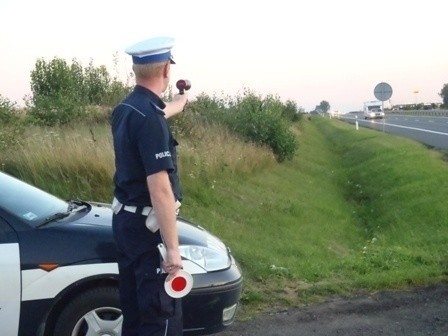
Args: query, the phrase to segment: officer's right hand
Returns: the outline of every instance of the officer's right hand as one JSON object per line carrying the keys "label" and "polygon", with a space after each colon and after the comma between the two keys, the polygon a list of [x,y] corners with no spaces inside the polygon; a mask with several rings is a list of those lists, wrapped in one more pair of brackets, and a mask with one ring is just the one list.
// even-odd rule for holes
{"label": "officer's right hand", "polygon": [[172,102],[179,106],[182,109],[178,112],[184,111],[183,110],[188,102],[188,93],[186,92],[182,93],[184,94],[180,94],[178,93],[173,95]]}
{"label": "officer's right hand", "polygon": [[183,111],[188,101],[188,95],[189,94],[186,93],[182,94],[174,94],[173,97],[172,101],[166,103],[166,107],[164,108],[165,116],[167,119]]}

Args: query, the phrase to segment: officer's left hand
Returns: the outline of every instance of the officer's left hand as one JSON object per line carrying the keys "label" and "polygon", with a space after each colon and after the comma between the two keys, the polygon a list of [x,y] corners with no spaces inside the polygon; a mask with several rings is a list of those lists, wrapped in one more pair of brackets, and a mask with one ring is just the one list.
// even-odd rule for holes
{"label": "officer's left hand", "polygon": [[167,281],[171,280],[175,276],[177,272],[183,268],[182,260],[178,249],[176,250],[167,250],[167,254],[165,259],[162,264],[163,269],[168,273]]}

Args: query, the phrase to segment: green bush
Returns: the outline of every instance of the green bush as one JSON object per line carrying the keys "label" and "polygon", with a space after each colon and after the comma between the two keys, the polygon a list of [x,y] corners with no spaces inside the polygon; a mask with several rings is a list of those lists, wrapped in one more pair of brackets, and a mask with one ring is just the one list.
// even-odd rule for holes
{"label": "green bush", "polygon": [[29,103],[31,120],[36,123],[46,125],[66,124],[84,115],[87,106],[114,106],[130,91],[130,87],[120,82],[116,78],[112,79],[105,66],[95,67],[91,61],[88,66],[84,68],[75,58],[70,65],[63,59],[55,58],[48,62],[42,59],[38,60],[35,65],[35,69],[31,72],[31,87],[33,95]]}
{"label": "green bush", "polygon": [[85,115],[86,105],[77,101],[77,97],[71,97],[68,95],[61,95],[63,96],[48,97],[42,96],[35,99],[35,104],[30,110],[28,120],[33,124],[45,126],[51,126],[68,124],[78,119]]}
{"label": "green bush", "polygon": [[23,131],[24,131],[16,104],[15,102],[12,102],[8,99],[0,95],[0,151],[4,150],[7,148],[14,146],[19,143],[22,138]]}
{"label": "green bush", "polygon": [[264,99],[249,90],[245,90],[244,94],[236,96],[236,98],[223,98],[211,97],[205,94],[199,95],[195,101],[189,105],[188,109],[191,110],[191,115],[207,123],[224,125],[235,134],[246,140],[262,145],[268,145],[272,150],[279,162],[292,159],[298,147],[298,143],[296,137],[290,130],[291,121],[299,120],[299,115],[297,107],[294,103],[290,102],[283,104],[278,97],[271,95],[266,96]]}
{"label": "green bush", "polygon": [[16,103],[12,102],[8,99],[0,95],[0,124],[3,125],[14,123],[19,119],[17,112]]}
{"label": "green bush", "polygon": [[299,121],[304,111],[303,109],[298,107],[296,102],[289,100],[287,100],[283,108],[282,114],[284,118],[291,121],[291,122],[295,122]]}
{"label": "green bush", "polygon": [[104,98],[108,92],[110,86],[111,80],[110,76],[105,66],[94,67],[91,61],[89,66],[84,69],[84,76],[83,74],[84,81],[84,89],[86,93],[88,102],[89,104],[98,105],[103,104]]}
{"label": "green bush", "polygon": [[231,117],[227,119],[230,126],[239,134],[248,140],[261,144],[270,146],[280,163],[286,159],[292,159],[298,146],[298,143],[296,138],[289,128],[290,124],[284,116],[285,105],[276,97],[269,95],[263,99],[251,92],[247,91],[243,97],[239,97],[237,104],[230,108],[231,112]]}
{"label": "green bush", "polygon": [[76,96],[81,97],[85,104],[87,103],[87,93],[85,89],[84,81],[83,68],[75,59],[70,66],[64,59],[55,58],[48,62],[42,59],[36,61],[35,68],[31,73],[31,89],[33,94],[32,101],[36,106],[39,102],[39,99],[43,97],[50,98],[55,98],[63,96]]}
{"label": "green bush", "polygon": [[125,84],[121,82],[116,79],[114,79],[110,84],[107,90],[102,98],[101,105],[110,107],[114,107],[128,94],[129,94],[132,89],[132,87]]}

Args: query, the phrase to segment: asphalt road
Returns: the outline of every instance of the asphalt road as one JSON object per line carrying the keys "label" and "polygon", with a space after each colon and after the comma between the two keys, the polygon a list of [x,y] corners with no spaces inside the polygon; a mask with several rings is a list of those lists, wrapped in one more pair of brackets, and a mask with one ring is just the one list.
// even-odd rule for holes
{"label": "asphalt road", "polygon": [[448,336],[448,283],[440,285],[406,291],[393,291],[376,293],[357,297],[350,299],[335,298],[326,302],[295,309],[274,309],[270,312],[256,317],[248,321],[241,322],[237,321],[219,336],[305,336],[309,335],[316,336],[391,336],[404,335],[417,336],[421,335],[442,336]]}
{"label": "asphalt road", "polygon": [[348,114],[340,116],[340,119],[355,125],[357,120],[359,127],[367,127],[388,133],[403,136],[420,142],[433,147],[441,149],[448,149],[448,117],[436,116],[427,116],[391,115],[387,114],[384,120],[367,120],[363,119],[362,114]]}

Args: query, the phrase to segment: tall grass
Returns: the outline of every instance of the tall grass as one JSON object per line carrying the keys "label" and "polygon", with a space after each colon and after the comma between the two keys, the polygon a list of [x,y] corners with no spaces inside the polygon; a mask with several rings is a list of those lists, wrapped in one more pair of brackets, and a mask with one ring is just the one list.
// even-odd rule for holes
{"label": "tall grass", "polygon": [[[20,142],[9,147],[9,149],[1,152],[0,163],[1,169],[21,178],[63,198],[75,198],[108,202],[112,199],[113,188],[112,181],[115,168],[110,126],[103,124],[85,124],[81,123],[74,127],[64,126],[47,128],[31,126],[26,129]],[[179,140],[179,166],[181,174],[181,179],[187,188],[201,189],[203,185],[212,185],[214,180],[223,173],[230,175],[237,173],[248,173],[261,168],[266,168],[275,164],[275,157],[268,148],[246,143],[230,135],[227,129],[217,126],[206,126],[198,124],[189,136]]]}
{"label": "tall grass", "polygon": [[223,182],[232,180],[238,176],[243,177],[247,175],[268,169],[276,165],[276,159],[270,148],[242,141],[231,134],[226,127],[219,125],[210,125],[198,123],[190,132],[188,136],[180,139],[179,158],[179,169],[182,186],[186,193],[185,205],[191,206],[195,204],[198,211],[204,204],[221,205],[220,196],[216,200],[214,188]]}
{"label": "tall grass", "polygon": [[106,126],[91,126],[79,124],[75,127],[63,127],[43,128],[35,126],[30,126],[24,131],[23,136],[19,144],[1,153],[0,162],[2,169],[31,183],[63,198],[73,198],[89,200],[110,201],[112,193],[111,179],[114,169],[113,156],[111,150],[111,140]]}

